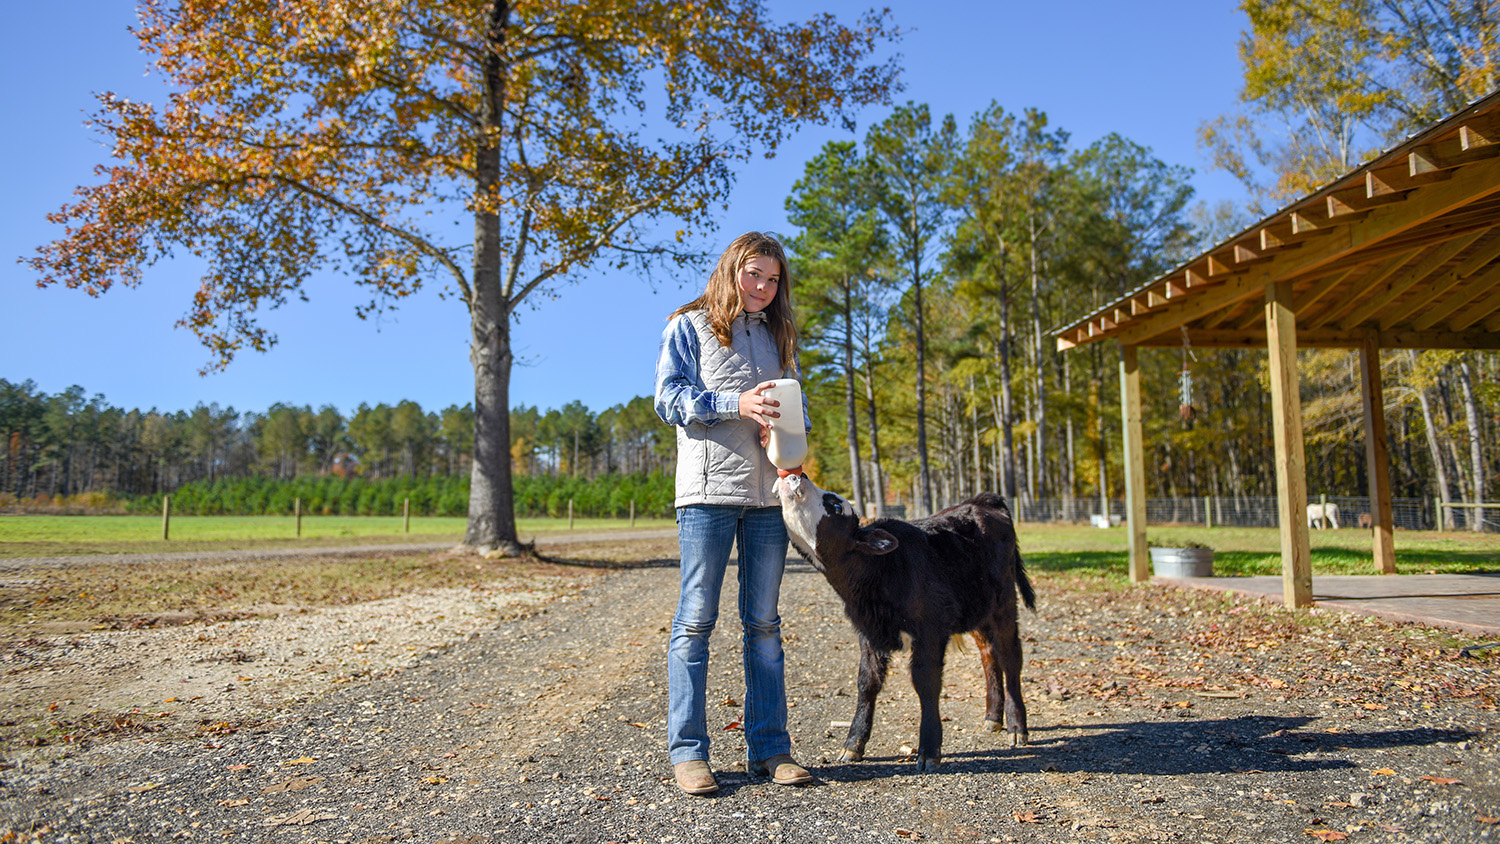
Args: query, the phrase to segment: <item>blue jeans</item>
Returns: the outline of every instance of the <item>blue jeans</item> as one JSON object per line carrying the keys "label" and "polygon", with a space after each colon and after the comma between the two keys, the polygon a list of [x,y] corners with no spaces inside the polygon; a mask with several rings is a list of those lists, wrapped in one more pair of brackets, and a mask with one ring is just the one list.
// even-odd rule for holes
{"label": "blue jeans", "polygon": [[668,651],[669,708],[668,738],[671,763],[708,759],[710,739],[706,713],[709,639],[717,620],[721,590],[732,543],[738,547],[739,609],[742,624],[746,692],[742,716],[749,760],[758,761],[790,750],[778,603],[788,540],[780,508],[695,505],[677,509],[681,560],[681,588]]}

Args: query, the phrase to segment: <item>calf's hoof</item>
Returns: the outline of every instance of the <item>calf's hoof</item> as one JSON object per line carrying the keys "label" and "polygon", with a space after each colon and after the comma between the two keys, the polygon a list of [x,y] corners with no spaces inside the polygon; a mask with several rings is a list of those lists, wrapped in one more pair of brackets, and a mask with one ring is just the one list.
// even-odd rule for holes
{"label": "calf's hoof", "polygon": [[919,773],[936,773],[941,765],[941,757],[933,756],[920,756],[917,760],[917,769]]}
{"label": "calf's hoof", "polygon": [[839,753],[838,762],[842,763],[857,762],[862,761],[864,753],[860,750],[854,750],[846,748]]}
{"label": "calf's hoof", "polygon": [[1011,733],[1011,746],[1014,747],[1028,745],[1029,741],[1028,733],[1024,730],[1018,730]]}
{"label": "calf's hoof", "polygon": [[1001,732],[1004,728],[1003,722],[986,718],[983,724],[983,730],[989,732]]}

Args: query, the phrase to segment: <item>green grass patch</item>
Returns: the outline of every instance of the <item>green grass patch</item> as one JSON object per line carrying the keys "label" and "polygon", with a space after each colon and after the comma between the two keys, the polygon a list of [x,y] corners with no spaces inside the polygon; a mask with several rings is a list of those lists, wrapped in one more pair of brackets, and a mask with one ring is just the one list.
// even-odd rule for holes
{"label": "green grass patch", "polygon": [[[303,516],[299,538],[294,516],[176,516],[170,520],[170,540],[162,541],[160,516],[75,516],[17,515],[0,517],[0,558],[39,557],[285,547],[335,547],[352,544],[382,544],[459,542],[464,534],[466,519],[455,517],[412,517],[410,533],[404,531],[401,517]],[[567,519],[520,519],[517,530],[524,541],[536,536],[569,533]],[[572,533],[620,531],[630,529],[629,519],[577,519],[573,521]],[[636,529],[672,526],[671,519],[636,519]]]}
{"label": "green grass patch", "polygon": [[[1128,532],[1122,527],[1105,529],[1037,523],[1019,523],[1017,530],[1026,564],[1037,570],[1084,573],[1091,571],[1110,578],[1126,578],[1128,562]],[[1276,528],[1247,528],[1155,527],[1148,529],[1148,538],[1154,545],[1169,546],[1197,542],[1215,549],[1214,572],[1216,576],[1281,575],[1280,535]],[[1398,531],[1394,538],[1398,573],[1408,574],[1500,571],[1500,535],[1450,532]],[[1312,531],[1310,538],[1312,571],[1316,575],[1375,574],[1371,532],[1351,529],[1335,531]]]}

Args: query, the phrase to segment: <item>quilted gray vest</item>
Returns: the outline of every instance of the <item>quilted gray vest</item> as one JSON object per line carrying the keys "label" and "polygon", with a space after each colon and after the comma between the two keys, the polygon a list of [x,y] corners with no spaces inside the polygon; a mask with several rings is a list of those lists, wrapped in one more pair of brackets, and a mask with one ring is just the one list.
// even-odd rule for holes
{"label": "quilted gray vest", "polygon": [[[712,426],[696,423],[676,427],[678,445],[675,507],[705,504],[760,507],[781,506],[772,489],[778,475],[760,445],[758,424],[751,419],[723,420]],[[725,348],[714,334],[704,311],[693,311],[682,315],[697,332],[699,343],[699,373],[705,389],[716,392],[743,393],[763,381],[790,376],[783,371],[775,341],[761,314],[741,314],[732,321],[732,344]]]}

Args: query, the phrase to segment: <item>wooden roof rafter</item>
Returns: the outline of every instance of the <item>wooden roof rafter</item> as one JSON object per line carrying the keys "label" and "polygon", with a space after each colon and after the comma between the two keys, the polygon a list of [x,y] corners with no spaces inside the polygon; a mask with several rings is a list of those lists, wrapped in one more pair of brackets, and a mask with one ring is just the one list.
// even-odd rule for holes
{"label": "wooden roof rafter", "polygon": [[1443,348],[1492,348],[1487,334],[1500,326],[1500,201],[1500,96],[1500,92],[1481,100],[1302,199],[1278,211],[1161,277],[1055,332],[1059,349],[1113,338],[1126,345],[1177,345],[1185,327],[1195,345],[1244,345],[1249,337],[1267,340],[1261,303],[1268,284],[1292,282],[1299,339],[1308,345],[1356,347],[1370,339],[1435,341]]}

